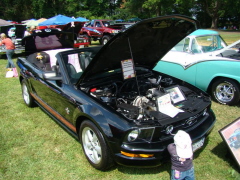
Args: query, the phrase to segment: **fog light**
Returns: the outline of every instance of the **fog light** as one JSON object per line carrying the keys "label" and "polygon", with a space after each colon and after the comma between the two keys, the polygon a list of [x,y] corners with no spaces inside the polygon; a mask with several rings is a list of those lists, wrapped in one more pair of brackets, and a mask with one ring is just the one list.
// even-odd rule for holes
{"label": "fog light", "polygon": [[154,156],[154,154],[139,154],[129,153],[122,151],[121,150],[121,154],[126,156],[131,157],[145,158],[149,158]]}

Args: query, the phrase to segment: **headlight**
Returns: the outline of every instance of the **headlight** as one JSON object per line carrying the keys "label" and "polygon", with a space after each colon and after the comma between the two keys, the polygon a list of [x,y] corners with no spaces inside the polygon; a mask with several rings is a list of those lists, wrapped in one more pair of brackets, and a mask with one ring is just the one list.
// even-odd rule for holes
{"label": "headlight", "polygon": [[112,30],[112,33],[118,33],[120,31],[118,30]]}
{"label": "headlight", "polygon": [[136,129],[131,131],[128,135],[127,138],[128,142],[132,142],[137,140],[137,139],[141,141],[143,140],[146,141],[150,142],[152,139],[152,138],[154,131],[155,128],[139,128],[141,129]]}
{"label": "headlight", "polygon": [[139,134],[139,131],[135,129],[136,130],[132,130],[128,135],[128,138],[127,138],[129,142],[133,141],[137,139]]}

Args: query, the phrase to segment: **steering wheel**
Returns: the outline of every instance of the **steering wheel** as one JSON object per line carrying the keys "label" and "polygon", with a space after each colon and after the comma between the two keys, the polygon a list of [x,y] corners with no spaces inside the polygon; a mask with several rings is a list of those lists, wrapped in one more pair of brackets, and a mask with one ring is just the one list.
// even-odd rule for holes
{"label": "steering wheel", "polygon": [[214,41],[208,46],[211,47],[212,51],[216,50],[217,48],[217,43]]}

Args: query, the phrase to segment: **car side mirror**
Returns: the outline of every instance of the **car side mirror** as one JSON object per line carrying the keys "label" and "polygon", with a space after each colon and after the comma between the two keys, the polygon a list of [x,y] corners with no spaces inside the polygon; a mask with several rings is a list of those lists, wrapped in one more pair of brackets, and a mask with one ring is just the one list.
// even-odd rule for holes
{"label": "car side mirror", "polygon": [[62,80],[62,76],[57,75],[55,71],[50,71],[48,72],[43,72],[43,78],[46,80],[53,80],[57,81],[58,80]]}

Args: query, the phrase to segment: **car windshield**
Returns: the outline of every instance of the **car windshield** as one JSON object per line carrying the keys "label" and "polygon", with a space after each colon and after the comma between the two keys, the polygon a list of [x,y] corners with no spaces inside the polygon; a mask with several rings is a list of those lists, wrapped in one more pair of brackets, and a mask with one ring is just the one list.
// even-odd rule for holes
{"label": "car windshield", "polygon": [[206,35],[204,36],[200,36],[193,38],[186,37],[170,50],[174,51],[185,52],[191,52],[195,54],[200,53],[206,53],[211,52],[222,49],[223,48],[227,46],[227,45],[221,37],[220,35]]}
{"label": "car windshield", "polygon": [[107,27],[111,25],[113,25],[117,22],[113,21],[105,21],[101,22],[103,23],[105,27]]}
{"label": "car windshield", "polygon": [[196,45],[199,47],[196,49],[201,49],[204,53],[211,52],[222,49],[223,48],[227,46],[223,39],[222,40],[221,36],[217,35],[209,35],[205,36],[202,36],[196,37]]}

